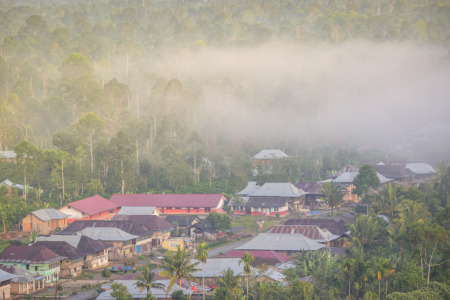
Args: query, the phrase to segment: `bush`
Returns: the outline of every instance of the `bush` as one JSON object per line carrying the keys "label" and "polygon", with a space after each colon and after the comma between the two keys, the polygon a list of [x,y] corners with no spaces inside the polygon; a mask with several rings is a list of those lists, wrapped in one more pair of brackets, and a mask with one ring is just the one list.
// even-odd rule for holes
{"label": "bush", "polygon": [[57,291],[62,291],[63,289],[63,288],[59,283],[57,286]]}
{"label": "bush", "polygon": [[18,246],[22,245],[22,242],[20,240],[14,239],[12,240],[11,241],[10,239],[9,244],[14,246]]}
{"label": "bush", "polygon": [[111,271],[106,268],[105,267],[102,271],[102,276],[106,278],[112,277],[111,276]]}

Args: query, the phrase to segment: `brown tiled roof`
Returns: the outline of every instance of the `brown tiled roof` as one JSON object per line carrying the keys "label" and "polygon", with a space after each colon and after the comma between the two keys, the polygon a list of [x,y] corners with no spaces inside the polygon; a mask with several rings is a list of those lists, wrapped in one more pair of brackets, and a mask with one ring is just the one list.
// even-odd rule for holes
{"label": "brown tiled roof", "polygon": [[344,221],[339,222],[335,220],[331,219],[290,219],[285,222],[285,225],[315,225],[322,229],[326,229],[332,233],[332,234],[339,235],[339,236],[347,232],[348,230],[346,226]]}
{"label": "brown tiled roof", "polygon": [[299,182],[298,182],[294,185],[298,188],[301,189],[309,194],[318,195],[323,195],[322,188],[322,182],[312,181],[301,181]]}
{"label": "brown tiled roof", "polygon": [[57,254],[48,248],[43,246],[38,246],[33,245],[29,246],[10,246],[3,250],[0,254],[0,262],[7,262],[30,263],[49,263],[61,260],[67,258]]}
{"label": "brown tiled roof", "polygon": [[40,241],[33,244],[37,246],[42,246],[46,247],[51,250],[57,254],[61,256],[64,256],[72,260],[84,257],[86,254],[64,241]]}
{"label": "brown tiled roof", "polygon": [[163,218],[155,215],[116,215],[110,220],[123,221],[130,221],[136,226],[145,226],[145,227],[148,231],[152,230],[156,230],[167,229],[173,228],[173,225],[171,224]]}

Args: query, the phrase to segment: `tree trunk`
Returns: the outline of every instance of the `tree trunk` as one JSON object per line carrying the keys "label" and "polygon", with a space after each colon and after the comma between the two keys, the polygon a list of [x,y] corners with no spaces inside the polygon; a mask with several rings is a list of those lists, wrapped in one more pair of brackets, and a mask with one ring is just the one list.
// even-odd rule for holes
{"label": "tree trunk", "polygon": [[124,176],[123,161],[121,159],[121,169],[122,185],[122,190],[121,188],[122,194],[124,194],[124,187],[125,183]]}
{"label": "tree trunk", "polygon": [[205,300],[205,291],[204,286],[205,288],[204,279],[204,263],[202,263],[202,274],[203,272],[202,281],[202,288],[203,296],[203,300]]}
{"label": "tree trunk", "polygon": [[136,137],[136,155],[137,169],[136,167],[137,176],[139,176],[139,149],[138,140]]}
{"label": "tree trunk", "polygon": [[92,131],[91,131],[89,135],[89,143],[90,151],[91,167],[91,172],[92,174],[94,170],[93,153],[93,149],[92,134],[93,136]]}
{"label": "tree trunk", "polygon": [[61,206],[63,205],[62,203],[65,199],[65,191],[64,174],[64,161],[62,161],[61,163],[61,167],[62,183],[62,190],[63,194],[62,195]]}

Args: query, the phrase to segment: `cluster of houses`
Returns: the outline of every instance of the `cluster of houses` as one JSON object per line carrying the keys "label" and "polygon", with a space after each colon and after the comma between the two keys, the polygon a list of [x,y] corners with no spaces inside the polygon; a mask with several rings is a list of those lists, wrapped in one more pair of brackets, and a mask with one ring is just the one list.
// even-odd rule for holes
{"label": "cluster of houses", "polygon": [[[83,270],[103,269],[111,262],[119,261],[143,254],[148,254],[161,247],[173,252],[179,247],[189,250],[191,238],[213,240],[225,233],[216,231],[201,215],[205,216],[211,212],[222,213],[227,199],[221,194],[115,194],[108,200],[98,195],[70,203],[57,210],[48,208],[34,211],[22,219],[21,231],[39,233],[33,244],[26,246],[10,246],[0,253],[0,299],[8,299],[10,294],[30,294],[56,283],[60,277],[69,278],[79,276]],[[336,255],[345,253],[345,241],[351,238],[344,223],[352,219],[354,215],[347,215],[348,219],[290,219],[283,225],[274,226],[267,232],[259,234],[233,251],[208,260],[204,266],[206,281],[210,286],[216,285],[221,271],[230,268],[237,274],[243,274],[243,265],[238,262],[246,250],[256,258],[253,267],[263,264],[271,267],[257,274],[261,280],[284,281],[283,269],[289,268],[289,262],[297,253],[305,251],[329,251]],[[295,184],[266,182],[263,186],[251,181],[227,203],[235,214],[248,214],[258,216],[284,217],[292,213],[307,213],[323,205],[323,185],[327,182],[337,185],[345,192],[344,202],[360,202],[358,196],[353,193],[353,181],[359,170],[352,166],[347,166],[325,181],[300,181]],[[402,184],[414,184],[427,179],[436,172],[426,163],[402,163],[391,164],[377,163],[374,167],[382,185],[391,182]],[[288,156],[279,150],[263,150],[254,157],[254,164],[263,166],[268,172],[274,159],[281,159]],[[120,281],[137,295],[143,292],[133,287],[134,276]],[[193,274],[198,286],[204,274],[200,271]],[[112,299],[107,286],[105,292],[97,299]],[[6,185],[10,188],[20,187],[5,179],[0,185]],[[172,290],[183,289],[190,284],[182,282],[182,286],[175,285]],[[168,279],[160,277],[159,282],[168,286]],[[153,295],[166,293],[151,290]],[[176,233],[177,237],[171,237],[171,233]]]}

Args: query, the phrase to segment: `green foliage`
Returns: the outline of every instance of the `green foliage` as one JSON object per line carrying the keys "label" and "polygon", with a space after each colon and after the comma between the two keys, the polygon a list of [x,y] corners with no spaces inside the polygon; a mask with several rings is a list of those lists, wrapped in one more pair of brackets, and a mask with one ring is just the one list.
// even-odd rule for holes
{"label": "green foliage", "polygon": [[118,283],[114,283],[111,285],[112,293],[111,291],[111,296],[118,300],[127,300],[131,298],[131,296],[128,292],[127,288],[122,284]]}
{"label": "green foliage", "polygon": [[102,276],[106,278],[110,278],[111,276],[111,271],[106,268],[105,267],[102,271]]}
{"label": "green foliage", "polygon": [[173,292],[171,296],[173,298],[171,299],[178,300],[188,300],[190,299],[189,295],[184,294],[182,290],[178,290],[174,292]]}
{"label": "green foliage", "polygon": [[380,181],[372,165],[364,164],[359,170],[358,175],[354,178],[353,182],[354,188],[353,192],[364,200],[369,193],[371,188],[375,189],[380,185]]}
{"label": "green foliage", "polygon": [[229,216],[225,214],[220,214],[216,212],[210,212],[206,219],[209,222],[213,228],[219,231],[223,231],[226,230],[231,229],[231,220]]}
{"label": "green foliage", "polygon": [[414,291],[407,292],[401,293],[403,292],[395,292],[388,295],[387,299],[392,300],[406,300],[421,299],[440,300],[447,299],[450,293],[450,289],[447,284],[442,283],[438,282],[431,282],[429,287],[425,287]]}

